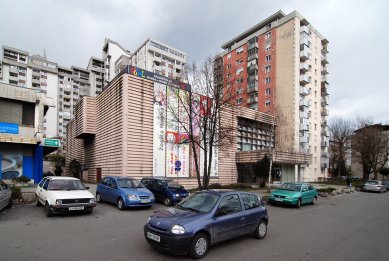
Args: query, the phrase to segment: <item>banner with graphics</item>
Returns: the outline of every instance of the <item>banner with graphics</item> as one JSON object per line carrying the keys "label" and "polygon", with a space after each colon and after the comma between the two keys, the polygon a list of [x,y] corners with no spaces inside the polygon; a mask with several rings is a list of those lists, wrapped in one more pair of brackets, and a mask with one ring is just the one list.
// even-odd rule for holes
{"label": "banner with graphics", "polygon": [[166,144],[165,139],[166,133],[166,85],[154,82],[154,119],[153,142],[153,176],[165,176],[165,162]]}

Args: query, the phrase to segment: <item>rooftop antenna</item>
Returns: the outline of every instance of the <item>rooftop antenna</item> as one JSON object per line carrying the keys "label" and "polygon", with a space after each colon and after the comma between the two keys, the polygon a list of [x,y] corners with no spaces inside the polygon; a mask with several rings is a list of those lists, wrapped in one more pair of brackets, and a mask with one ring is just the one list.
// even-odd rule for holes
{"label": "rooftop antenna", "polygon": [[47,58],[46,55],[47,52],[45,48],[43,50],[43,57],[46,58]]}

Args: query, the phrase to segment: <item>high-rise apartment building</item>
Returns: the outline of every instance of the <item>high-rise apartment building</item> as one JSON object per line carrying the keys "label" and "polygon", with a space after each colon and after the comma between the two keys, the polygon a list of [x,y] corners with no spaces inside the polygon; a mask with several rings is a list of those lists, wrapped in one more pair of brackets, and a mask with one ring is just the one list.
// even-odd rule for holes
{"label": "high-rise apartment building", "polygon": [[[2,62],[0,59],[0,82],[16,86],[35,89],[54,99],[56,107],[49,110],[44,118],[43,131],[44,137],[58,137],[62,140],[61,144],[66,145],[66,126],[73,116],[76,103],[82,96],[96,96],[102,92],[103,87],[115,78],[126,65],[133,64],[138,64],[140,68],[147,69],[166,76],[177,78],[177,77],[186,61],[186,54],[185,53],[153,39],[149,39],[133,53],[131,53],[116,42],[106,38],[102,50],[102,58],[91,57],[86,68],[72,66],[69,68],[61,66],[54,62],[48,61],[47,58],[39,55],[31,55],[27,52],[11,47],[3,46],[3,51]],[[60,151],[67,149],[61,146]]]}
{"label": "high-rise apartment building", "polygon": [[[327,50],[328,42],[304,17],[295,11],[287,15],[280,11],[271,16],[225,43],[221,46],[225,51],[219,55],[223,58],[224,77],[234,80],[233,89],[236,104],[275,115],[278,119],[278,125],[276,131],[276,150],[300,153],[312,155],[312,162],[297,169],[295,173],[296,180],[313,181],[320,177],[326,177],[329,159],[328,152],[329,133],[327,124],[328,108],[328,83],[327,79],[328,69]],[[239,150],[245,150],[244,143]]]}

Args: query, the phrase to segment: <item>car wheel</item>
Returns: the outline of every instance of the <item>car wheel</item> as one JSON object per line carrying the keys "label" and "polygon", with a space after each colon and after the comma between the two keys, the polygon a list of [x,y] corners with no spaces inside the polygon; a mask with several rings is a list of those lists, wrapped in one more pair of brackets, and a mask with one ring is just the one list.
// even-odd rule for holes
{"label": "car wheel", "polygon": [[170,206],[172,202],[171,201],[169,198],[164,198],[163,200],[163,204],[166,206]]}
{"label": "car wheel", "polygon": [[262,239],[266,237],[267,231],[267,224],[265,220],[261,220],[258,226],[257,226],[255,231],[254,232],[254,237],[258,239]]}
{"label": "car wheel", "polygon": [[42,204],[38,199],[37,197],[36,200],[36,205],[37,207],[42,206]]}
{"label": "car wheel", "polygon": [[48,202],[46,202],[45,207],[45,209],[44,209],[46,213],[47,218],[48,217],[51,217],[53,215],[52,211],[49,206]]}
{"label": "car wheel", "polygon": [[96,193],[96,199],[97,203],[101,203],[104,202],[101,197],[100,193]]}
{"label": "car wheel", "polygon": [[191,257],[195,259],[199,259],[203,257],[207,254],[209,246],[209,241],[208,237],[204,234],[202,233],[196,234],[192,242],[189,254],[190,256]]}
{"label": "car wheel", "polygon": [[119,198],[117,202],[117,208],[120,210],[124,210],[125,208],[125,206],[122,198]]}
{"label": "car wheel", "polygon": [[301,199],[298,199],[298,201],[296,205],[297,208],[300,208],[301,206]]}
{"label": "car wheel", "polygon": [[13,200],[11,196],[8,204],[6,207],[7,208],[11,208],[13,204]]}
{"label": "car wheel", "polygon": [[316,205],[317,203],[317,197],[315,196],[312,201],[312,205]]}

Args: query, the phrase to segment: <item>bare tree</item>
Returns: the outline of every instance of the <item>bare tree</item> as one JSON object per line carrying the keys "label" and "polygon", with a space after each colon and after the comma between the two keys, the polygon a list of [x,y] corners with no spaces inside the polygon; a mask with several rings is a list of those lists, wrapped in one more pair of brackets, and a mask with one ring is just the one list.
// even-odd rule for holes
{"label": "bare tree", "polygon": [[217,64],[219,60],[209,56],[199,67],[195,62],[185,66],[181,78],[191,86],[185,90],[178,90],[176,94],[179,108],[168,103],[167,107],[174,120],[182,131],[188,134],[188,140],[192,152],[197,180],[200,189],[207,189],[212,172],[212,164],[217,156],[214,154],[223,149],[225,144],[229,144],[233,142],[234,132],[233,126],[220,123],[220,112],[225,109],[232,106],[235,100],[237,89],[235,78],[231,76],[223,77],[225,70],[233,70],[233,68],[223,68],[222,63]]}
{"label": "bare tree", "polygon": [[389,129],[387,125],[373,124],[371,119],[358,119],[358,129],[354,133],[352,139],[353,157],[357,158],[362,165],[363,169],[363,175],[364,179],[368,179],[370,174],[374,172],[374,179],[378,179],[378,174],[388,161],[389,153],[389,140],[388,131]]}
{"label": "bare tree", "polygon": [[332,175],[338,177],[342,175],[341,170],[342,170],[342,166],[346,166],[347,157],[350,155],[351,145],[351,139],[353,132],[354,128],[354,124],[352,121],[338,117],[333,119],[329,122],[330,138],[329,150],[331,155],[330,162],[330,167],[332,171]]}

